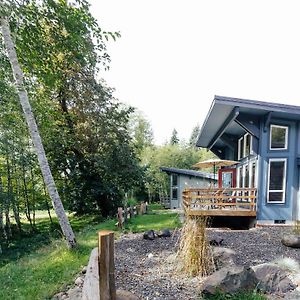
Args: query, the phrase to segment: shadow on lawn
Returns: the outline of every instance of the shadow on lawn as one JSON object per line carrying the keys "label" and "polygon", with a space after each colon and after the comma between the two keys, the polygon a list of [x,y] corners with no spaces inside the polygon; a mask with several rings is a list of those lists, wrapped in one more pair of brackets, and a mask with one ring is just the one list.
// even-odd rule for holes
{"label": "shadow on lawn", "polygon": [[[22,224],[22,233],[16,233],[14,227],[12,228],[14,232],[14,238],[8,241],[7,244],[3,244],[2,247],[3,252],[0,257],[0,267],[2,267],[10,262],[15,261],[26,255],[28,255],[33,252],[49,244],[53,241],[59,239],[63,237],[60,227],[56,219],[55,218],[53,224],[50,223],[49,219],[41,219],[37,221],[35,230],[31,229],[29,224]],[[74,232],[78,232],[87,226],[87,224],[91,224],[91,225],[99,223],[100,219],[93,216],[86,216],[76,217],[74,216],[70,218],[70,222]]]}

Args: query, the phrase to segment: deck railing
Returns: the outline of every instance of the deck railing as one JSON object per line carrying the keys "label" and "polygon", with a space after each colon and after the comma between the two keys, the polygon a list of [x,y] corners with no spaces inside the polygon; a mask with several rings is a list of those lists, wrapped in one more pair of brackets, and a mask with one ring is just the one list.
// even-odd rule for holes
{"label": "deck railing", "polygon": [[210,188],[204,189],[190,188],[183,191],[183,206],[186,214],[191,215],[196,215],[200,214],[204,212],[208,215],[256,215],[256,198],[257,188]]}

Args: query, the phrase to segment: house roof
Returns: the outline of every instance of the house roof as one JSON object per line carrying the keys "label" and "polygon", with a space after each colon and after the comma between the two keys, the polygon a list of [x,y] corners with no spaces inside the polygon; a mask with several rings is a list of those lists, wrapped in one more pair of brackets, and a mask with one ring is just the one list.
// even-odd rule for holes
{"label": "house roof", "polygon": [[283,118],[291,120],[300,120],[300,106],[289,105],[270,102],[243,99],[220,96],[215,96],[206,118],[200,131],[196,145],[199,147],[210,148],[214,145],[220,136],[225,132],[236,136],[241,135],[246,131],[234,121],[238,115],[247,115],[249,123],[253,123],[257,121],[259,117],[263,116],[267,118],[268,114],[272,112],[272,118]]}
{"label": "house roof", "polygon": [[195,177],[205,178],[210,179],[216,179],[216,175],[215,177],[214,174],[192,170],[186,169],[182,169],[166,167],[161,167],[160,170],[167,173],[172,173],[181,175],[185,175]]}

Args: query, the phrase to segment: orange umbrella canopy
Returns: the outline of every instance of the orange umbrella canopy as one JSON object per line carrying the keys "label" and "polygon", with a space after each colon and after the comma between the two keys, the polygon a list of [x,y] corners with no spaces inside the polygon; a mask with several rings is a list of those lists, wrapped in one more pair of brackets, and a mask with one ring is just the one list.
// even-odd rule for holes
{"label": "orange umbrella canopy", "polygon": [[229,166],[234,165],[240,163],[237,161],[230,160],[212,159],[208,159],[210,160],[201,161],[193,165],[193,167],[200,168],[216,167]]}

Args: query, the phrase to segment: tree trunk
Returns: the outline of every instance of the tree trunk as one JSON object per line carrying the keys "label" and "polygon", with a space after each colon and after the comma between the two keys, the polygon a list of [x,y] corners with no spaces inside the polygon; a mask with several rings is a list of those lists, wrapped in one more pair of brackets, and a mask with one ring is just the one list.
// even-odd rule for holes
{"label": "tree trunk", "polygon": [[14,44],[12,40],[8,21],[3,16],[0,20],[4,42],[6,47],[16,83],[16,87],[18,92],[20,102],[28,125],[31,136],[38,158],[39,163],[44,180],[49,192],[50,197],[61,227],[63,233],[66,239],[68,247],[72,248],[76,246],[76,242],[75,237],[67,216],[65,212],[60,198],[52,175],[37,126],[37,125],[32,112],[27,93],[24,87],[23,80],[23,73],[20,67],[17,57]]}
{"label": "tree trunk", "polygon": [[19,232],[21,232],[21,224],[20,220],[19,211],[18,211],[14,195],[13,190],[12,178],[11,171],[12,171],[11,168],[9,157],[8,149],[6,149],[6,155],[7,173],[7,193],[10,200],[11,205],[13,210],[14,216],[17,226]]}
{"label": "tree trunk", "polygon": [[5,201],[3,192],[2,179],[0,175],[0,178],[0,211],[0,242],[2,239],[7,240],[7,237],[4,224],[3,217],[3,209],[5,206]]}

